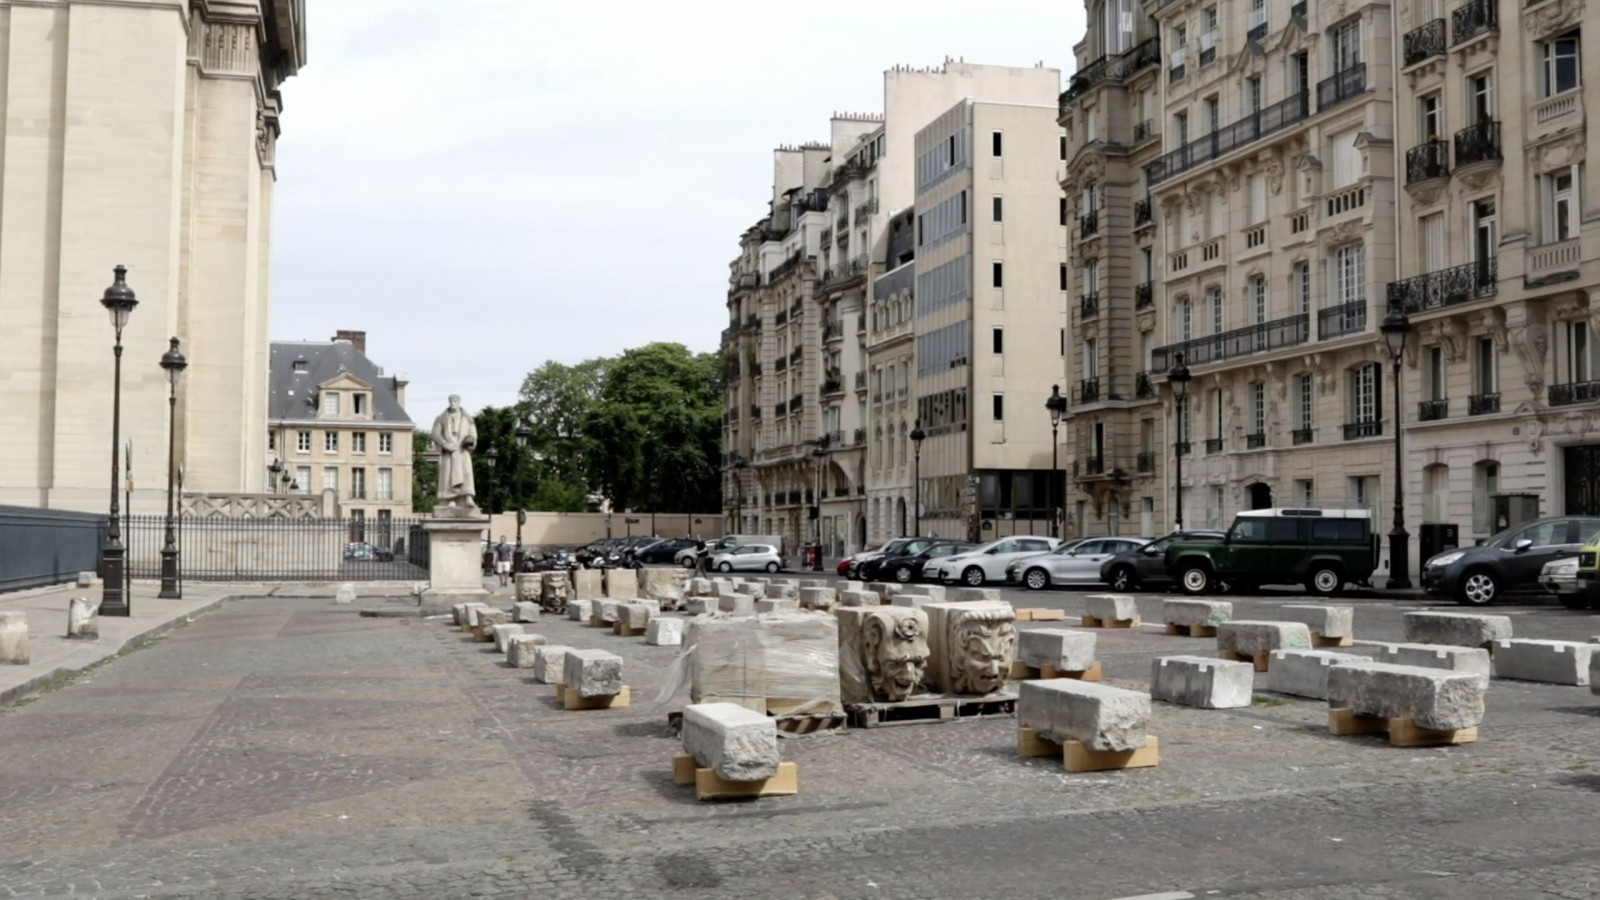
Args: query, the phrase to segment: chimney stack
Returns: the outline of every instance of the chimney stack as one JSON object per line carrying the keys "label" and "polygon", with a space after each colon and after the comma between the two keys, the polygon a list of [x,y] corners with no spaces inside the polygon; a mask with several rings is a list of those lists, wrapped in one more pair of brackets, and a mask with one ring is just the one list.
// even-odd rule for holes
{"label": "chimney stack", "polygon": [[366,348],[366,331],[339,329],[333,339],[335,342],[344,341],[351,343],[355,348],[359,352],[364,356]]}

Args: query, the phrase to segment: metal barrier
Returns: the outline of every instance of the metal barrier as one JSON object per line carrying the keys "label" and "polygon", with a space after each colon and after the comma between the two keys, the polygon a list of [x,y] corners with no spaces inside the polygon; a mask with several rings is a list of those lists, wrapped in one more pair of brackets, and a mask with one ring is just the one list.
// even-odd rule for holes
{"label": "metal barrier", "polygon": [[[412,581],[428,578],[426,543],[418,554],[415,536],[425,534],[416,518],[362,519],[318,519],[201,517],[181,516],[175,523],[175,537],[181,552],[181,570],[184,581]],[[126,521],[127,564],[133,578],[152,579],[160,577],[160,552],[166,541],[164,516],[129,516]]]}
{"label": "metal barrier", "polygon": [[74,580],[79,572],[97,570],[107,519],[106,515],[66,511],[0,506],[0,592],[65,583]]}

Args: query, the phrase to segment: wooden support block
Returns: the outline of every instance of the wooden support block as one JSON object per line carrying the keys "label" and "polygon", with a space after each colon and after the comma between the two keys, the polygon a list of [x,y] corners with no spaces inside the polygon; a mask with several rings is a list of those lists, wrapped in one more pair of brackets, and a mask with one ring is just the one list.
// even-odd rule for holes
{"label": "wooden support block", "polygon": [[1034,610],[1026,608],[1016,608],[1014,611],[1016,621],[1030,621],[1034,618],[1033,614]]}
{"label": "wooden support block", "polygon": [[1190,637],[1209,637],[1214,638],[1217,634],[1217,627],[1213,625],[1197,625],[1189,627],[1188,632]]}
{"label": "wooden support block", "polygon": [[629,707],[631,703],[631,692],[629,687],[624,685],[618,694],[614,695],[584,698],[573,690],[564,691],[561,697],[565,711],[582,710],[605,709]]}
{"label": "wooden support block", "polygon": [[488,643],[493,641],[493,635],[491,631],[487,633],[480,629],[473,632],[474,641],[481,643]]}
{"label": "wooden support block", "polygon": [[1020,660],[1014,660],[1011,665],[1009,675],[1010,679],[1021,680],[1031,678],[1031,669],[1026,663]]}
{"label": "wooden support block", "polygon": [[1031,619],[1034,621],[1064,621],[1066,617],[1065,611],[1057,609],[1036,608],[1031,610]]}
{"label": "wooden support block", "polygon": [[1252,660],[1255,672],[1264,672],[1268,671],[1270,662],[1270,652],[1263,651],[1254,654]]}
{"label": "wooden support block", "polygon": [[1174,623],[1165,623],[1165,633],[1170,636],[1184,636],[1188,634],[1188,628]]}
{"label": "wooden support block", "polygon": [[760,781],[750,782],[729,782],[718,777],[712,769],[700,768],[696,770],[694,782],[697,800],[709,800],[752,797],[794,795],[798,793],[798,768],[795,762],[781,762],[774,777]]}
{"label": "wooden support block", "polygon": [[1098,660],[1089,669],[1080,671],[1061,670],[1052,665],[1047,664],[1041,667],[1039,677],[1043,679],[1068,678],[1086,681],[1098,682],[1103,680],[1102,665]]}
{"label": "wooden support block", "polygon": [[560,702],[564,702],[565,697],[566,687],[563,683],[557,683],[555,686],[556,699]]}
{"label": "wooden support block", "polygon": [[1416,725],[1414,720],[1406,718],[1392,718],[1387,720],[1388,739],[1391,746],[1404,747],[1417,747],[1455,745],[1477,742],[1477,727],[1455,730],[1438,730],[1422,728]]}
{"label": "wooden support block", "polygon": [[1330,734],[1337,736],[1377,733],[1387,731],[1388,721],[1381,717],[1356,715],[1353,711],[1347,708],[1335,708],[1328,711],[1328,725]]}
{"label": "wooden support block", "polygon": [[1017,734],[1017,752],[1020,757],[1030,758],[1049,757],[1053,756],[1058,757],[1063,754],[1062,744],[1039,737],[1033,729],[1026,727],[1019,727]]}
{"label": "wooden support block", "polygon": [[696,772],[698,768],[697,762],[692,755],[680,753],[674,755],[672,759],[672,776],[674,784],[680,786],[692,785],[696,783]]}
{"label": "wooden support block", "polygon": [[634,637],[645,635],[647,629],[641,629],[629,628],[620,621],[612,622],[612,633],[617,636]]}
{"label": "wooden support block", "polygon": [[1270,660],[1270,652],[1262,652],[1247,656],[1238,653],[1234,651],[1220,650],[1216,653],[1219,659],[1230,661],[1240,661],[1252,663],[1255,671],[1260,672],[1268,671]]}
{"label": "wooden support block", "polygon": [[1312,645],[1319,648],[1330,647],[1343,647],[1352,646],[1354,642],[1353,635],[1346,635],[1342,637],[1334,638],[1326,637],[1316,632],[1312,632]]}
{"label": "wooden support block", "polygon": [[1116,770],[1133,768],[1152,767],[1159,765],[1159,751],[1157,737],[1148,735],[1146,745],[1139,749],[1127,751],[1095,751],[1076,741],[1066,742],[1064,755],[1066,768],[1068,772],[1086,772]]}
{"label": "wooden support block", "polygon": [[1142,626],[1142,620],[1138,618],[1116,620],[1112,619],[1105,619],[1088,616],[1083,616],[1081,620],[1082,627],[1097,628],[1126,629]]}

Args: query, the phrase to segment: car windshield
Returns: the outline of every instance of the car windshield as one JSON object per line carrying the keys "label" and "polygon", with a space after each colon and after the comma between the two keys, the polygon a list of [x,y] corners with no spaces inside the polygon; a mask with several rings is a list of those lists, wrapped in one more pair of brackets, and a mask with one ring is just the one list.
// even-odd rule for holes
{"label": "car windshield", "polygon": [[1089,542],[1089,539],[1081,539],[1065,543],[1053,551],[1053,555],[1067,555],[1079,547]]}

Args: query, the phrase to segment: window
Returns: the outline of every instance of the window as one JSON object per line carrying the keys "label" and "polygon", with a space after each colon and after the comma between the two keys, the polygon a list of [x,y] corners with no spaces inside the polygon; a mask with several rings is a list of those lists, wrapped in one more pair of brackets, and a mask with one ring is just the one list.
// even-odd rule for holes
{"label": "window", "polygon": [[999,130],[992,132],[991,147],[992,145],[992,156],[996,158],[1002,157],[1003,153],[1003,133]]}
{"label": "window", "polygon": [[1211,331],[1213,335],[1221,334],[1224,329],[1223,300],[1220,287],[1210,285],[1206,290],[1206,297],[1211,316]]}
{"label": "window", "polygon": [[1294,376],[1294,387],[1295,397],[1294,420],[1296,430],[1308,430],[1313,427],[1314,417],[1314,401],[1313,378],[1312,373],[1301,373]]}
{"label": "window", "polygon": [[1563,348],[1567,383],[1586,383],[1594,380],[1593,342],[1587,319],[1562,324],[1564,333]]}
{"label": "window", "polygon": [[992,397],[992,417],[993,421],[998,422],[1004,421],[1004,395],[1001,393],[995,393]]}
{"label": "window", "polygon": [[1422,97],[1418,99],[1419,117],[1419,137],[1424,141],[1430,141],[1440,139],[1444,133],[1443,126],[1443,110],[1440,96],[1437,92]]}
{"label": "window", "polygon": [[1369,363],[1356,366],[1349,372],[1348,396],[1350,423],[1373,423],[1381,420],[1381,406],[1379,394],[1380,380],[1380,367],[1378,363]]}
{"label": "window", "polygon": [[1245,111],[1248,115],[1259,112],[1263,105],[1263,90],[1261,76],[1251,76],[1246,80],[1244,97]]}
{"label": "window", "polygon": [[1176,340],[1181,341],[1191,340],[1193,333],[1192,310],[1190,303],[1187,298],[1179,298],[1174,304],[1177,327]]}
{"label": "window", "polygon": [[1058,224],[1065,227],[1068,223],[1067,221],[1068,215],[1068,205],[1066,197],[1064,196],[1058,198]]}
{"label": "window", "polygon": [[1445,370],[1443,348],[1435,345],[1425,348],[1425,389],[1428,393],[1428,399],[1432,401],[1438,401],[1446,398]]}
{"label": "window", "polygon": [[1223,513],[1224,497],[1224,488],[1219,485],[1210,485],[1207,491],[1206,528],[1215,529],[1220,527]]}
{"label": "window", "polygon": [[380,500],[393,500],[393,473],[391,469],[384,468],[377,471],[377,485],[375,499]]}
{"label": "window", "polygon": [[322,400],[322,412],[328,416],[336,416],[340,414],[340,393],[328,391],[323,393]]}
{"label": "window", "polygon": [[310,489],[311,475],[311,468],[302,466],[296,469],[295,482],[296,492],[303,494],[309,493]]}
{"label": "window", "polygon": [[999,223],[1003,221],[1003,198],[997,195],[992,197],[992,222]]}
{"label": "window", "polygon": [[1098,346],[1098,340],[1094,338],[1084,340],[1083,346],[1083,371],[1085,380],[1096,380],[1100,377]]}
{"label": "window", "polygon": [[1004,350],[1004,331],[1002,327],[994,327],[992,331],[992,352],[995,354],[1003,354]]}
{"label": "window", "polygon": [[1475,464],[1473,475],[1473,529],[1475,534],[1488,535],[1500,530],[1505,524],[1493,522],[1493,495],[1498,493],[1498,463],[1490,461],[1486,461]]}
{"label": "window", "polygon": [[322,490],[330,490],[337,493],[339,480],[338,476],[339,470],[334,467],[326,467],[323,469]]}
{"label": "window", "polygon": [[1496,209],[1493,199],[1477,200],[1472,205],[1472,212],[1474,232],[1473,243],[1473,261],[1479,265],[1478,275],[1482,284],[1488,279],[1488,266],[1494,258],[1496,250]]}
{"label": "window", "polygon": [[351,499],[366,499],[365,469],[357,467],[352,469],[351,488]]}
{"label": "window", "polygon": [[1420,250],[1425,272],[1436,272],[1448,267],[1449,258],[1445,238],[1446,234],[1444,214],[1440,212],[1424,216],[1421,221],[1419,231],[1422,244]]}
{"label": "window", "polygon": [[1218,20],[1218,13],[1216,7],[1212,6],[1202,10],[1201,21],[1200,46],[1203,52],[1210,50],[1214,50]]}
{"label": "window", "polygon": [[1069,289],[1068,269],[1067,264],[1063,263],[1059,265],[1059,289],[1064,292]]}
{"label": "window", "polygon": [[1250,277],[1247,287],[1247,297],[1250,305],[1252,320],[1252,324],[1264,324],[1267,319],[1267,294],[1265,277],[1260,275]]}
{"label": "window", "polygon": [[269,429],[268,436],[268,451],[276,451],[277,447],[276,432]]}
{"label": "window", "polygon": [[1542,201],[1546,212],[1544,218],[1544,234],[1546,243],[1564,241],[1576,236],[1579,228],[1578,216],[1579,205],[1575,202],[1575,184],[1581,183],[1581,178],[1575,178],[1575,172],[1581,171],[1581,166],[1574,166],[1565,171],[1551,173],[1541,177]]}
{"label": "window", "polygon": [[1189,123],[1187,113],[1181,112],[1174,115],[1174,147],[1181,147],[1189,142]]}
{"label": "window", "polygon": [[1153,281],[1154,275],[1153,249],[1150,247],[1142,247],[1140,250],[1140,265],[1139,267],[1141,283],[1148,283]]}
{"label": "window", "polygon": [[1140,420],[1140,452],[1145,453],[1153,453],[1155,449],[1155,419],[1146,418]]}
{"label": "window", "polygon": [[1371,513],[1371,521],[1382,522],[1380,504],[1379,479],[1375,476],[1352,476],[1347,478],[1347,486],[1348,502],[1351,507],[1368,509]]}
{"label": "window", "polygon": [[312,433],[307,430],[297,431],[297,452],[302,453],[307,453],[311,452],[312,446]]}
{"label": "window", "polygon": [[338,433],[334,431],[330,431],[324,433],[324,449],[325,453],[337,453],[339,449],[339,444]]}
{"label": "window", "polygon": [[361,393],[354,393],[352,397],[353,413],[358,416],[366,415],[368,411],[368,395]]}
{"label": "window", "polygon": [[1479,337],[1476,342],[1474,357],[1474,378],[1477,395],[1488,395],[1498,393],[1498,387],[1496,351],[1491,337]]}
{"label": "window", "polygon": [[1309,316],[1311,309],[1311,280],[1309,263],[1301,261],[1294,264],[1291,271],[1291,287],[1294,305],[1294,314]]}
{"label": "window", "polygon": [[366,451],[366,432],[352,432],[351,448],[353,453],[360,453],[364,454]]}
{"label": "window", "polygon": [[1221,120],[1219,98],[1214,95],[1205,99],[1203,106],[1205,113],[1206,134],[1214,133],[1220,128]]}
{"label": "window", "polygon": [[1350,128],[1333,135],[1329,139],[1332,158],[1333,186],[1337,189],[1354,185],[1362,176],[1362,156],[1357,141],[1360,129]]}
{"label": "window", "polygon": [[1309,55],[1307,51],[1302,51],[1291,56],[1288,71],[1291,95],[1298,95],[1307,93],[1310,89],[1309,62]]}
{"label": "window", "polygon": [[1335,305],[1340,306],[1365,302],[1364,284],[1364,244],[1355,243],[1341,247],[1335,251],[1332,272],[1333,281],[1332,292]]}
{"label": "window", "polygon": [[997,288],[1003,288],[1003,262],[995,260],[992,264],[992,287]]}
{"label": "window", "polygon": [[1154,500],[1150,497],[1142,497],[1140,512],[1140,534],[1147,534],[1155,533],[1154,514]]}
{"label": "window", "polygon": [[1059,157],[1060,161],[1067,161],[1068,157],[1068,141],[1066,133],[1061,133],[1058,138],[1059,144]]}
{"label": "window", "polygon": [[1541,84],[1542,96],[1548,97],[1576,88],[1581,82],[1581,68],[1579,58],[1580,43],[1578,31],[1543,42],[1541,48]]}
{"label": "window", "polygon": [[1467,81],[1470,119],[1474,124],[1489,121],[1494,118],[1493,86],[1491,76],[1487,73],[1470,76]]}
{"label": "window", "polygon": [[1298,506],[1312,508],[1316,506],[1314,499],[1314,482],[1310,479],[1293,480],[1292,487],[1292,494],[1293,502]]}
{"label": "window", "polygon": [[1099,262],[1096,258],[1085,263],[1082,275],[1083,280],[1082,288],[1084,295],[1098,294],[1100,285],[1099,275],[1100,271]]}
{"label": "window", "polygon": [[1265,176],[1258,174],[1247,175],[1249,210],[1248,224],[1258,224],[1264,222],[1267,217],[1268,193]]}
{"label": "window", "polygon": [[1328,74],[1333,75],[1347,70],[1361,63],[1360,32],[1360,19],[1356,18],[1346,22],[1333,28],[1330,33],[1330,59],[1332,68]]}
{"label": "window", "polygon": [[1259,435],[1266,434],[1266,397],[1265,384],[1261,382],[1254,382],[1251,386],[1251,409],[1252,433]]}

